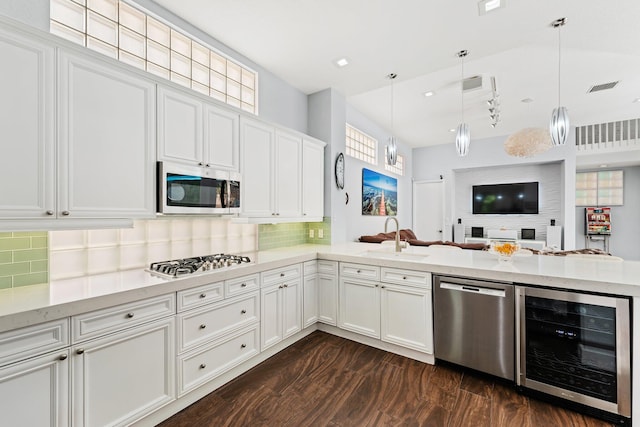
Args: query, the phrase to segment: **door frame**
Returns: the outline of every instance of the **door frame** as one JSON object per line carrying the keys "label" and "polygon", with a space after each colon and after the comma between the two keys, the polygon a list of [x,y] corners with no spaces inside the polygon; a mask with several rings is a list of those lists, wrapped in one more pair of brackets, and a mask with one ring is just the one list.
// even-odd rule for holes
{"label": "door frame", "polygon": [[416,210],[416,187],[421,184],[438,183],[442,185],[441,197],[442,209],[442,222],[441,226],[442,232],[441,236],[443,241],[445,234],[445,214],[446,210],[445,203],[446,200],[445,195],[445,179],[438,179],[436,180],[420,180],[412,182],[412,229],[415,230],[416,228],[416,217],[417,219]]}

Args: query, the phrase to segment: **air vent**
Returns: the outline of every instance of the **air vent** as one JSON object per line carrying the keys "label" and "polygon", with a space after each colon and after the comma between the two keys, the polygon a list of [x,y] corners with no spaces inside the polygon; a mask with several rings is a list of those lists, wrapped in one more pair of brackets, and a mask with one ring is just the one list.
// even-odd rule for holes
{"label": "air vent", "polygon": [[474,77],[470,77],[463,80],[463,91],[470,91],[482,88],[482,76],[472,76]]}
{"label": "air vent", "polygon": [[591,93],[606,90],[612,89],[620,82],[618,81],[614,81],[616,82],[612,82],[595,85],[590,88],[587,93]]}
{"label": "air vent", "polygon": [[640,143],[640,119],[626,120],[582,126],[576,127],[576,145],[578,148],[597,147],[605,147],[609,148],[619,146],[623,146],[628,147]]}

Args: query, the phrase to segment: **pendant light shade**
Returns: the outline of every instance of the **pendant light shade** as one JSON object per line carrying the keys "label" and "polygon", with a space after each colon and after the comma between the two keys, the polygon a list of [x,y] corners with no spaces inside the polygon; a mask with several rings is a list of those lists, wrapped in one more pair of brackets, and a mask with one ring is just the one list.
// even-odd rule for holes
{"label": "pendant light shade", "polygon": [[393,85],[393,81],[398,75],[394,73],[391,73],[386,77],[390,79],[391,95],[391,102],[390,106],[391,114],[391,135],[389,138],[388,143],[386,147],[386,163],[392,166],[396,165],[397,157],[397,146],[396,139],[394,135],[394,121],[393,106],[394,100]]}
{"label": "pendant light shade", "polygon": [[464,59],[468,54],[468,50],[462,50],[457,53],[457,57],[461,58],[461,113],[462,121],[457,127],[455,144],[456,150],[459,156],[465,156],[468,154],[470,143],[470,133],[468,124],[464,123]]}
{"label": "pendant light shade", "polygon": [[553,110],[549,126],[552,143],[555,146],[565,145],[567,141],[570,125],[568,112],[566,108],[562,106],[560,101],[561,87],[561,40],[560,36],[561,32],[561,27],[565,25],[566,21],[564,17],[556,20],[552,23],[552,27],[558,28],[558,107]]}

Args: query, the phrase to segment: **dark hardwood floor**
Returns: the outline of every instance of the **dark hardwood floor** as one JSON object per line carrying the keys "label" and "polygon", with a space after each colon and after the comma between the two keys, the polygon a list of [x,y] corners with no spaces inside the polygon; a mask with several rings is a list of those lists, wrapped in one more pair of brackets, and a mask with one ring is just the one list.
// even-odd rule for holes
{"label": "dark hardwood floor", "polygon": [[518,393],[509,385],[457,368],[438,364],[434,366],[389,353],[318,331],[286,349],[160,424],[161,427],[196,426],[421,426],[448,427],[468,426],[561,427],[603,427],[612,425],[588,416],[531,399]]}

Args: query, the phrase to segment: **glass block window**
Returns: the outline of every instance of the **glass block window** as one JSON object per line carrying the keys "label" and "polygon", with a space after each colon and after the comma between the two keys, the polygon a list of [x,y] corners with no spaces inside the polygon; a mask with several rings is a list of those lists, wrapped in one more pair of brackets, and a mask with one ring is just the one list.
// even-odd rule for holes
{"label": "glass block window", "polygon": [[257,114],[257,73],[237,63],[169,25],[132,5],[120,0],[50,0],[50,32],[54,34],[131,65],[252,113]]}
{"label": "glass block window", "polygon": [[624,183],[622,170],[613,170],[611,171],[587,172],[581,172],[576,174],[576,206],[608,206],[623,205],[623,185]]}
{"label": "glass block window", "polygon": [[346,126],[346,153],[347,155],[374,165],[377,164],[377,147],[378,141],[370,136],[348,124]]}
{"label": "glass block window", "polygon": [[398,175],[403,176],[404,174],[404,156],[397,154],[396,164],[394,165],[390,165],[387,161],[387,157],[386,155],[387,149],[385,146],[385,154],[384,158],[385,166],[385,170],[389,171]]}

